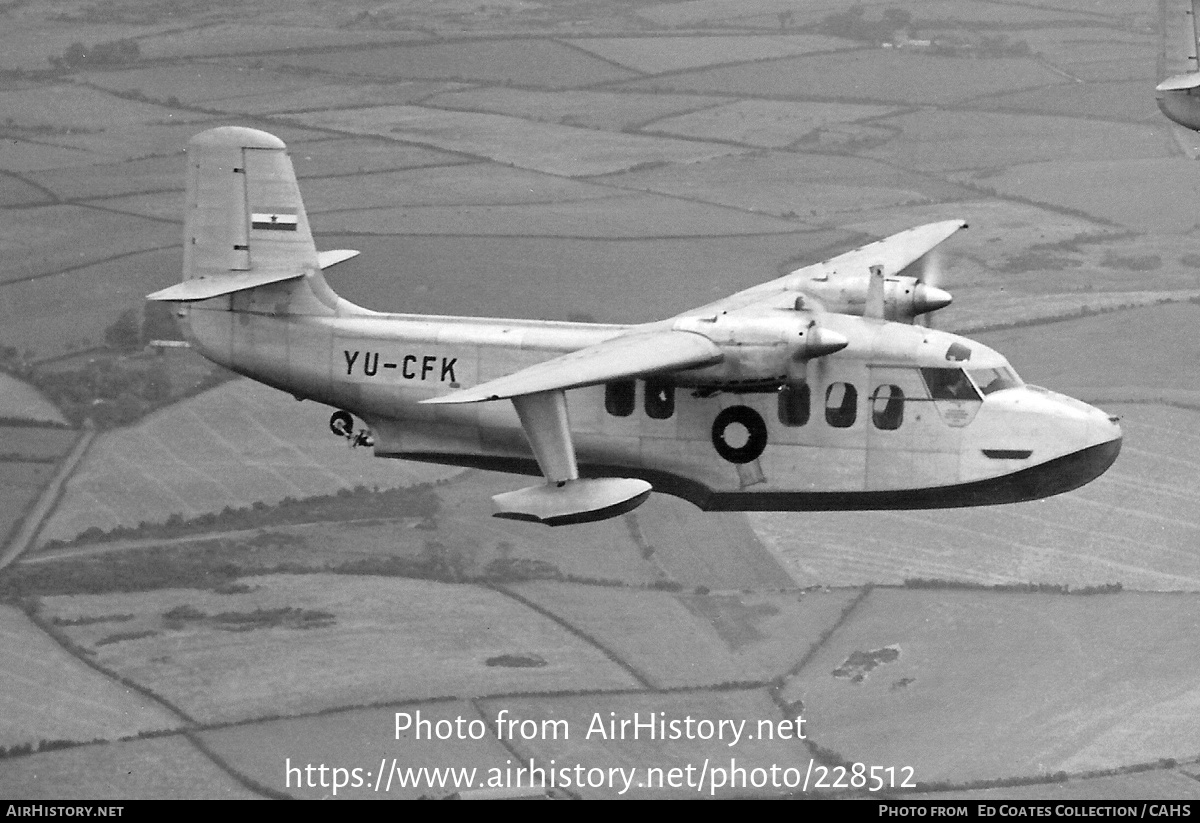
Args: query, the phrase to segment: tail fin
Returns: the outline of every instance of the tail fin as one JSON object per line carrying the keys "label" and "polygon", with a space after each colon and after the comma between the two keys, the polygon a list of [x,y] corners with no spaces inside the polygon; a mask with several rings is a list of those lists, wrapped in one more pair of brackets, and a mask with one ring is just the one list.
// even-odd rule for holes
{"label": "tail fin", "polygon": [[220,127],[198,134],[189,141],[184,246],[184,282],[147,296],[153,301],[198,301],[270,284],[308,277],[320,280],[313,290],[330,309],[329,298],[336,300],[320,276],[321,260],[317,253],[290,158],[283,141],[266,132],[242,127]]}

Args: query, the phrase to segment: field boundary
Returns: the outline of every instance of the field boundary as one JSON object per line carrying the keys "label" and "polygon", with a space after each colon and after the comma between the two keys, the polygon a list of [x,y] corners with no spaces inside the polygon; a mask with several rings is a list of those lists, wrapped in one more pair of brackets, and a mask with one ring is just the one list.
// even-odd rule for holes
{"label": "field boundary", "polygon": [[578,638],[591,645],[627,672],[645,689],[651,691],[661,691],[661,689],[653,684],[646,675],[590,634],[578,628],[559,615],[502,585],[494,584],[484,584],[489,588],[510,598],[556,623]]}
{"label": "field boundary", "polygon": [[62,498],[64,486],[77,469],[97,433],[95,429],[86,429],[66,458],[62,462],[57,472],[40,494],[37,500],[22,518],[0,557],[0,570],[12,563],[31,546],[47,518],[51,514]]}

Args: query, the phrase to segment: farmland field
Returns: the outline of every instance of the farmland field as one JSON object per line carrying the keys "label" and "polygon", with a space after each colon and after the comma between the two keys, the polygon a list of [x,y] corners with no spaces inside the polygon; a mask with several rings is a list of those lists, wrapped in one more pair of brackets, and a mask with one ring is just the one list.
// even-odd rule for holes
{"label": "farmland field", "polygon": [[[0,418],[55,423],[67,425],[58,409],[32,386],[8,374],[0,374]],[[0,455],[18,452],[24,453],[24,449],[11,449],[5,447],[13,437],[11,428],[1,428],[0,433]],[[62,439],[64,437],[56,432],[48,434],[39,430],[25,433],[34,441]]]}
{"label": "farmland field", "polygon": [[257,799],[258,795],[246,789],[202,754],[181,735],[161,738],[123,741],[99,746],[85,746],[62,751],[54,751],[8,760],[0,771],[0,794],[33,800],[88,800],[150,798],[181,800],[214,799]]}
{"label": "farmland field", "polygon": [[[1200,620],[1186,595],[1057,596],[875,589],[783,692],[786,699],[803,699],[812,741],[852,761],[911,764],[918,782],[965,781],[1103,769],[1161,758],[1191,759],[1200,754],[1199,713]],[[890,647],[899,653],[856,679],[836,673],[856,651],[867,656]]]}
{"label": "farmland field", "polygon": [[626,70],[584,52],[552,41],[509,39],[510,40],[467,42],[450,45],[412,45],[399,48],[362,49],[306,55],[288,55],[267,58],[267,63],[313,69],[329,74],[375,78],[455,79],[552,88],[576,87],[615,81],[638,76],[637,72]]}
{"label": "farmland field", "polygon": [[0,606],[0,746],[8,747],[47,740],[90,741],[97,738],[109,740],[138,733],[178,727],[182,721],[148,698],[112,682],[66,652],[30,622],[24,614],[10,606]]}
{"label": "farmland field", "polygon": [[705,586],[714,589],[779,589],[791,586],[789,574],[761,547],[742,514],[711,514],[699,519],[692,504],[664,495],[654,496],[636,511],[617,519],[581,525],[573,530],[569,544],[552,531],[492,517],[491,495],[514,489],[528,480],[508,474],[470,471],[443,482],[436,488],[441,507],[432,519],[417,524],[395,520],[301,525],[269,530],[283,536],[290,548],[300,541],[307,551],[291,548],[279,559],[321,565],[343,559],[402,557],[417,559],[428,556],[431,543],[445,547],[464,576],[520,576],[523,567],[548,574],[645,586],[661,581],[687,587]]}
{"label": "farmland field", "polygon": [[694,204],[657,196],[631,193],[544,204],[507,205],[403,207],[337,211],[321,215],[321,223],[331,231],[344,232],[386,233],[400,228],[411,235],[460,237],[469,234],[477,235],[606,238],[619,239],[645,237],[651,231],[655,237],[710,237],[714,235],[789,233],[813,227],[764,215],[754,215],[704,204]]}
{"label": "farmland field", "polygon": [[[1072,162],[1037,163],[1012,167],[981,180],[980,184],[1004,193],[1083,212],[1137,231],[1162,230],[1182,233],[1192,230],[1196,223],[1195,215],[1200,204],[1200,193],[1192,176],[1164,174],[1165,170],[1177,167],[1177,161],[1163,156],[1114,160],[1089,159]],[[1123,198],[1111,198],[1107,194],[1115,190],[1123,191]]]}
{"label": "farmland field", "polygon": [[626,170],[640,164],[655,162],[691,162],[710,157],[736,153],[738,149],[718,144],[606,132],[545,123],[534,123],[506,115],[444,111],[413,106],[381,106],[328,112],[296,114],[293,118],[315,128],[335,128],[344,133],[384,136],[396,141],[407,142],[484,157],[496,162],[568,177],[588,176]]}
{"label": "farmland field", "polygon": [[[489,588],[393,578],[354,577],[341,575],[276,575],[243,579],[253,590],[238,595],[179,589],[123,594],[45,598],[49,613],[66,620],[103,614],[135,614],[119,631],[148,636],[104,642],[115,633],[109,624],[67,626],[74,641],[95,651],[95,660],[154,691],[203,723],[228,722],[272,715],[292,715],[330,708],[443,697],[573,689],[620,689],[636,685],[630,676],[596,650],[551,621]],[[297,626],[267,625],[216,617],[229,613],[251,614],[286,608],[323,616]],[[487,666],[486,659],[504,654],[536,656],[547,664],[533,669]],[[215,618],[181,620],[175,629],[162,615],[185,606]]]}
{"label": "farmland field", "polygon": [[[0,240],[13,256],[4,271],[4,283],[39,276],[55,276],[67,268],[78,268],[149,248],[163,248],[177,244],[179,229],[174,224],[152,223],[123,215],[109,213],[93,214],[81,207],[56,205],[13,211],[9,213],[0,232]],[[75,244],[56,244],[52,240],[60,238],[63,224],[78,224],[81,228],[75,235]]]}
{"label": "farmland field", "polygon": [[577,40],[573,44],[609,60],[629,67],[639,72],[654,74],[729,63],[748,62],[852,48],[854,44],[837,38],[808,35],[784,35],[743,37],[717,36],[678,36],[667,38],[604,38]]}
{"label": "farmland field", "polygon": [[[491,733],[479,740],[457,740],[417,739],[411,730],[397,741],[395,714],[399,711],[435,724],[440,720],[481,720],[490,724],[494,717],[482,718],[471,701],[439,701],[328,713],[315,716],[258,722],[202,732],[201,736],[207,746],[238,771],[260,784],[300,799],[334,798],[331,788],[298,786],[294,774],[288,787],[284,770],[286,764],[329,763],[360,763],[374,771],[383,759],[390,765],[394,757],[399,768],[476,768],[481,775],[489,768],[503,768],[512,761],[512,755]],[[402,787],[394,783],[389,791],[375,792],[373,778],[364,786],[339,790],[336,799],[413,799],[423,795],[445,796],[454,789],[440,791],[423,785]]]}
{"label": "farmland field", "polygon": [[571,92],[534,90],[494,87],[443,93],[424,99],[423,105],[435,108],[488,112],[559,124],[591,128],[627,131],[650,121],[682,112],[696,110],[723,103],[722,98],[697,95],[642,94],[584,90]]}
{"label": "farmland field", "polygon": [[[1121,311],[1042,325],[975,334],[976,339],[1003,352],[1026,380],[1070,394],[1104,398],[1108,389],[1139,388],[1147,400],[1154,400],[1155,392],[1182,389],[1200,390],[1200,344],[1193,332],[1200,320],[1200,302],[1183,302]],[[1171,356],[1150,358],[1128,346],[1113,346],[1102,360],[1088,354],[1115,337],[1119,339],[1159,340]]]}
{"label": "farmland field", "polygon": [[657,689],[710,685],[738,681],[766,681],[781,675],[802,658],[822,632],[830,628],[854,594],[847,590],[811,594],[745,595],[734,594],[677,596],[665,592],[599,588],[541,581],[512,585],[511,590],[575,625],[585,626],[594,638],[636,669]]}
{"label": "farmland field", "polygon": [[352,450],[328,431],[328,407],[298,404],[290,396],[248,381],[234,381],[152,415],[133,427],[107,432],[95,440],[86,459],[67,486],[63,500],[41,533],[41,540],[70,539],[88,528],[110,529],[118,525],[135,526],[141,521],[162,522],[172,513],[188,517],[262,502],[274,503],[286,497],[306,497],[358,486],[393,488],[446,476],[455,470],[374,458],[369,450]]}
{"label": "farmland field", "polygon": [[885,119],[878,122],[900,129],[903,134],[868,152],[869,156],[904,167],[930,171],[947,171],[971,168],[990,169],[1053,159],[1057,163],[1065,157],[1085,157],[1092,161],[1130,161],[1140,158],[1165,158],[1171,153],[1167,126],[1157,123],[1152,125],[1105,123],[1101,128],[1081,129],[1076,118],[1004,113],[924,111]]}
{"label": "farmland field", "polygon": [[784,147],[792,145],[817,129],[829,125],[879,118],[895,110],[878,106],[810,103],[787,103],[749,100],[657,120],[646,126],[644,130],[702,140],[719,140],[765,147]]}
{"label": "farmland field", "polygon": [[[978,61],[883,50],[858,49],[853,51],[765,61],[740,66],[711,68],[620,83],[619,88],[641,91],[658,88],[683,93],[718,93],[753,97],[764,95],[794,99],[812,97],[827,100],[944,105],[964,102],[975,97],[1009,91],[1054,85],[1067,80],[1032,60],[1009,58]],[[953,84],[944,82],[947,75],[956,78]]]}
{"label": "farmland field", "polygon": [[982,109],[1020,110],[1053,115],[1070,115],[1136,122],[1152,121],[1157,112],[1153,99],[1144,94],[1145,82],[1138,80],[1088,84],[1084,88],[1056,86],[1048,88],[994,96],[976,103]]}
{"label": "farmland field", "polygon": [[[65,456],[78,438],[79,434],[76,430],[54,427],[32,426],[0,426],[0,455],[27,460],[50,461]],[[38,399],[43,406],[39,406],[38,411],[48,413],[50,409],[60,421],[58,410],[39,396]],[[9,413],[0,416],[11,418],[20,416]],[[26,419],[37,419],[35,416]]]}
{"label": "farmland field", "polygon": [[782,153],[769,157],[734,156],[699,162],[686,167],[668,166],[614,175],[606,179],[608,184],[688,198],[702,197],[706,201],[755,212],[791,216],[807,223],[820,221],[840,224],[847,219],[845,213],[879,208],[892,210],[902,206],[974,197],[974,192],[947,183],[900,171],[878,161],[793,153]]}

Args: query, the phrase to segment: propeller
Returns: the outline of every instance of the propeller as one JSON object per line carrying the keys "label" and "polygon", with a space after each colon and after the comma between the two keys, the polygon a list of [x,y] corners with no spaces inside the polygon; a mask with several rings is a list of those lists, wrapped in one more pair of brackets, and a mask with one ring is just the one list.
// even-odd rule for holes
{"label": "propeller", "polygon": [[932,327],[931,313],[952,304],[952,294],[939,287],[943,276],[943,257],[939,247],[935,247],[922,257],[920,273],[917,279],[917,284],[914,288],[913,305],[915,313],[914,323],[928,328]]}

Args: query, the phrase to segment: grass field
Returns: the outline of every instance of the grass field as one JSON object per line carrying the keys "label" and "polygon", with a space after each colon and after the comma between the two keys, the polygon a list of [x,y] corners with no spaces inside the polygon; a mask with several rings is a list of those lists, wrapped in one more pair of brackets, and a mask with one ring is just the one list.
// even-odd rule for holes
{"label": "grass field", "polygon": [[[373,788],[381,760],[390,767],[394,758],[399,768],[477,768],[480,781],[491,768],[504,769],[513,757],[494,737],[493,717],[482,717],[469,701],[443,701],[430,703],[405,704],[240,725],[201,733],[204,743],[235,769],[260,784],[300,799],[334,799],[332,787],[298,785],[294,773],[289,787],[284,769],[289,759],[292,765],[314,763],[359,765],[363,772],[372,772],[358,787],[347,787],[337,792],[336,799],[414,799],[423,795],[442,797],[451,793],[454,788],[434,789],[424,785],[401,787],[393,774],[392,789],[387,791],[386,776],[377,793]],[[397,711],[432,723],[480,720],[492,726],[481,740],[459,740],[417,739],[411,730],[398,740],[395,733]]]}
{"label": "grass field", "polygon": [[0,746],[8,747],[47,740],[90,741],[97,738],[108,740],[139,733],[177,727],[181,722],[150,699],[112,682],[70,655],[32,624],[24,614],[11,606],[0,606]]}
{"label": "grass field", "polygon": [[1108,122],[1097,128],[1081,129],[1077,118],[961,111],[922,111],[884,119],[880,123],[899,128],[903,134],[880,147],[867,151],[868,155],[902,167],[931,171],[951,171],[965,169],[993,169],[1050,160],[1060,164],[1065,158],[1085,157],[1092,161],[1130,161],[1142,158],[1165,158],[1170,152],[1168,129],[1165,124],[1140,125]]}
{"label": "grass field", "polygon": [[[28,426],[0,426],[0,455],[15,457],[27,460],[44,460],[51,461],[66,455],[79,437],[79,433],[74,430],[52,427]],[[57,415],[58,411],[39,395],[38,400]],[[4,417],[14,417],[7,413]]]}
{"label": "grass field", "polygon": [[513,585],[512,590],[586,631],[661,689],[713,685],[738,681],[766,681],[781,675],[802,658],[821,633],[832,626],[854,593],[847,590],[821,593],[768,595],[764,594],[674,595],[665,592],[598,588],[540,581]]}
{"label": "grass field", "polygon": [[1060,116],[1068,115],[1134,122],[1152,122],[1158,111],[1153,99],[1144,94],[1146,84],[1140,80],[1085,84],[1081,89],[1078,85],[1054,87],[995,96],[976,102],[977,107],[1020,110]]}
{"label": "grass field", "polygon": [[[0,418],[48,422],[66,425],[66,421],[56,407],[30,385],[7,374],[0,374]],[[26,432],[32,441],[40,442],[65,436],[55,432],[48,433],[36,430],[32,432]],[[6,454],[21,450],[6,448],[5,444],[9,441],[12,428],[0,429],[0,454]]]}
{"label": "grass field", "polygon": [[585,200],[523,205],[406,207],[338,211],[320,215],[322,224],[334,232],[390,233],[399,229],[412,235],[461,237],[465,235],[563,238],[567,237],[611,239],[654,237],[704,237],[737,235],[787,234],[813,229],[797,222],[645,194],[629,193],[603,197],[590,196]]}
{"label": "grass field", "polygon": [[818,35],[732,36],[725,35],[637,38],[599,38],[573,41],[573,45],[586,49],[606,59],[643,73],[654,74],[731,63],[749,62],[852,48],[854,44],[835,38]]}
{"label": "grass field", "polygon": [[894,210],[902,206],[968,198],[975,195],[962,187],[908,173],[874,160],[781,152],[768,156],[734,156],[699,162],[685,167],[669,166],[635,171],[606,178],[611,185],[658,192],[680,198],[702,197],[706,201],[751,211],[787,217],[809,223],[842,224],[852,212],[874,209]]}
{"label": "grass field", "polygon": [[8,760],[0,771],[0,794],[34,800],[125,800],[148,799],[194,800],[209,799],[257,799],[258,795],[249,791],[213,763],[181,735],[163,738],[136,740],[50,752]]}
{"label": "grass field", "polygon": [[[1149,157],[1111,160],[1091,159],[1069,162],[1037,163],[1009,168],[979,182],[1000,192],[1083,212],[1136,231],[1159,231],[1183,233],[1193,230],[1197,224],[1196,213],[1200,198],[1189,161],[1180,157]],[[1121,191],[1123,195],[1120,199],[1108,196],[1113,191]]]}
{"label": "grass field", "polygon": [[[765,61],[737,66],[712,68],[625,82],[618,87],[633,90],[665,89],[685,93],[719,93],[750,97],[767,96],[778,98],[901,103],[928,105],[949,105],[985,95],[1058,84],[1067,80],[1030,59],[1004,58],[983,61],[901,52],[897,50],[859,49],[854,51]],[[945,83],[946,77],[954,77],[954,83]]]}
{"label": "grass field", "polygon": [[443,111],[412,106],[382,106],[295,115],[295,119],[313,127],[335,128],[346,133],[383,136],[396,140],[487,158],[495,162],[567,177],[575,177],[613,173],[646,163],[685,162],[734,153],[738,149],[717,144],[605,132],[546,123],[536,123],[504,115]]}
{"label": "grass field", "polygon": [[524,479],[503,473],[467,472],[439,485],[437,491],[442,507],[435,520],[436,529],[401,530],[393,523],[316,526],[299,531],[312,549],[328,558],[363,554],[417,556],[427,551],[426,542],[432,540],[458,551],[465,574],[482,575],[498,560],[498,567],[523,561],[548,564],[567,576],[647,586],[658,581],[675,582],[690,589],[702,585],[714,589],[777,589],[791,586],[790,576],[758,542],[742,514],[709,514],[699,518],[693,505],[665,495],[655,495],[635,512],[613,520],[578,525],[566,542],[558,532],[491,517],[491,496],[520,486]]}
{"label": "grass field", "polygon": [[[134,613],[135,619],[121,624],[120,632],[157,631],[153,636],[99,644],[114,631],[110,625],[96,624],[67,627],[73,638],[96,651],[96,660],[149,688],[202,722],[222,722],[311,712],[322,709],[458,695],[462,697],[513,692],[629,688],[636,683],[597,650],[547,619],[489,588],[390,578],[364,578],[336,575],[275,575],[244,580],[254,588],[250,593],[228,595],[179,589],[129,594],[45,598],[49,613],[67,619],[100,614]],[[208,614],[287,607],[333,613],[333,625],[303,629],[278,626],[236,632],[190,622],[175,630],[163,624],[162,613],[186,605]],[[486,659],[503,654],[537,655],[547,664],[533,669],[486,666]]]}
{"label": "grass field", "polygon": [[[1057,771],[1079,772],[1171,757],[1186,759],[1198,756],[1197,618],[1190,596],[1142,594],[1058,596],[876,589],[784,691],[786,699],[803,699],[811,740],[855,762],[912,765],[918,782],[1047,775]],[[854,652],[866,653],[891,646],[899,649],[899,658],[870,671],[860,683],[831,674]]]}
{"label": "grass field", "polygon": [[[178,241],[178,227],[171,224],[152,223],[127,216],[103,212],[98,213],[76,206],[57,205],[8,211],[0,229],[0,240],[13,256],[4,271],[4,282],[37,276],[51,276],[62,270],[92,264],[145,249],[175,245]],[[71,244],[61,243],[63,225],[80,226]]]}
{"label": "grass field", "polygon": [[[1077,392],[1102,397],[1107,389],[1136,388],[1144,390],[1146,399],[1153,399],[1155,391],[1200,388],[1200,345],[1192,331],[1200,321],[1200,303],[1183,302],[1135,309],[1035,326],[976,334],[976,339],[1004,353],[1027,381],[1053,388],[1069,394]],[[1151,356],[1130,346],[1112,346],[1112,340],[1155,340],[1162,344],[1168,356]],[[1103,359],[1093,356],[1098,351],[1105,351]]]}
{"label": "grass field", "polygon": [[268,58],[266,62],[312,69],[341,76],[406,79],[449,79],[552,88],[578,87],[637,77],[638,73],[621,68],[577,49],[546,39],[506,39],[491,41],[469,41],[455,44],[413,45],[396,48],[363,49]]}
{"label": "grass field", "polygon": [[723,99],[712,96],[621,93],[588,90],[554,91],[519,89],[503,87],[490,87],[438,94],[424,100],[422,104],[435,108],[488,112],[565,125],[614,131],[628,131],[648,122],[672,115],[720,104]]}
{"label": "grass field", "polygon": [[719,140],[755,146],[780,148],[790,146],[821,127],[881,117],[895,110],[886,107],[829,103],[785,103],[773,101],[747,100],[654,121],[645,128],[656,133],[670,134],[700,140]]}
{"label": "grass field", "polygon": [[67,486],[61,502],[41,533],[42,540],[71,538],[90,527],[136,526],[140,521],[163,522],[171,513],[186,516],[247,506],[257,501],[272,503],[287,497],[301,498],[357,486],[392,488],[446,476],[454,470],[374,458],[369,450],[352,450],[328,431],[328,407],[297,403],[290,396],[248,381],[234,381],[152,415],[135,426],[102,434],[92,445],[89,454]]}

